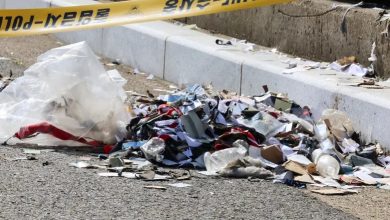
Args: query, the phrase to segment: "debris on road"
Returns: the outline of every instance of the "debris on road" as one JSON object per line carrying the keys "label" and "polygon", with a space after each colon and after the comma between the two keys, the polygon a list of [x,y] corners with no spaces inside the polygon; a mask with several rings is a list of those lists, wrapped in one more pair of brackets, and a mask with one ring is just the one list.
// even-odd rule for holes
{"label": "debris on road", "polygon": [[255,50],[255,47],[256,45],[252,43],[250,43],[246,40],[241,40],[234,38],[230,39],[232,40],[228,40],[218,39],[214,42],[218,45],[222,46],[226,46],[225,49],[230,50],[236,50],[246,52],[251,52]]}
{"label": "debris on road", "polygon": [[[354,129],[351,120],[346,113],[332,109],[324,110],[320,121],[315,121],[308,106],[302,107],[284,95],[271,92],[264,86],[264,92],[254,96],[242,96],[230,91],[214,91],[211,86],[192,85],[180,90],[173,86],[168,94],[158,96],[154,94],[142,95],[134,93],[126,94],[122,87],[126,83],[117,71],[106,72],[95,56],[84,42],[51,50],[40,57],[38,63],[29,68],[24,75],[11,83],[0,95],[0,116],[0,140],[4,141],[12,137],[30,140],[34,143],[46,145],[86,145],[103,148],[104,154],[98,155],[99,161],[77,161],[68,165],[77,168],[98,168],[100,177],[122,177],[144,181],[187,180],[193,176],[186,169],[196,169],[202,174],[215,177],[265,179],[303,189],[308,185],[319,188],[310,191],[326,195],[357,193],[352,188],[368,185],[376,185],[383,188],[388,187],[390,175],[389,158],[378,143],[364,143]],[[174,187],[187,187],[192,186],[184,183],[167,184]],[[166,190],[163,186],[145,186],[144,188]],[[348,57],[342,64],[349,65],[355,61]],[[34,155],[39,151],[29,151]],[[44,167],[50,162],[43,162]],[[11,139],[8,143],[16,143]]]}
{"label": "debris on road", "polygon": [[192,186],[193,185],[182,183],[176,183],[172,184],[167,184],[170,186],[180,188],[184,188]]}
{"label": "debris on road", "polygon": [[152,80],[154,79],[154,75],[150,74],[152,75],[150,75],[145,79]]}
{"label": "debris on road", "polygon": [[34,156],[25,156],[21,157],[9,158],[4,158],[9,161],[13,161],[28,160],[36,160],[38,159]]}
{"label": "debris on road", "polygon": [[68,164],[70,165],[68,166],[79,168],[92,168],[94,167],[90,164],[86,162],[82,161],[78,161],[78,162]]}
{"label": "debris on road", "polygon": [[37,154],[41,154],[41,150],[29,149],[23,149],[23,153],[28,154],[32,154],[36,155]]}
{"label": "debris on road", "polygon": [[[350,189],[373,183],[367,180],[366,176],[374,176],[375,184],[387,184],[382,181],[390,176],[390,172],[383,164],[383,158],[381,167],[378,160],[385,156],[379,144],[366,144],[360,140],[357,132],[353,129],[352,122],[344,112],[332,109],[325,110],[320,120],[315,122],[308,107],[302,107],[282,95],[267,91],[258,96],[246,97],[226,91],[216,92],[198,85],[192,85],[183,90],[176,90],[167,95],[151,98],[132,96],[131,106],[133,117],[128,126],[128,138],[117,144],[111,152],[111,156],[119,152],[131,158],[142,155],[158,166],[180,168],[188,167],[198,169],[207,169],[200,174],[225,177],[274,179],[281,183],[301,188],[308,184],[322,189],[314,192],[326,195],[343,195],[358,192]],[[365,163],[357,162],[357,156],[362,161],[371,161]],[[358,180],[347,182],[348,178]]]}
{"label": "debris on road", "polygon": [[330,68],[336,71],[346,73],[344,74],[362,77],[369,75],[372,75],[372,69],[371,71],[367,68],[364,67],[358,63],[357,64],[356,58],[355,56],[352,56],[348,57],[344,57],[330,64]]}

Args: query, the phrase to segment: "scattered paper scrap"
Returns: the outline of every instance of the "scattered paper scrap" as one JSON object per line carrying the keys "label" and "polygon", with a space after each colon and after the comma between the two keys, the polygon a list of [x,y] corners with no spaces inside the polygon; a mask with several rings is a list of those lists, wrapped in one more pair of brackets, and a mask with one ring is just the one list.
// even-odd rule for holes
{"label": "scattered paper scrap", "polygon": [[106,177],[119,177],[119,174],[118,173],[110,172],[106,172],[102,173],[98,173],[99,176]]}
{"label": "scattered paper scrap", "polygon": [[79,162],[70,163],[69,166],[79,168],[92,168],[94,167],[90,164],[84,161],[77,161]]}
{"label": "scattered paper scrap", "polygon": [[174,183],[172,184],[166,184],[173,187],[181,188],[184,188],[192,186],[192,185],[184,183]]}

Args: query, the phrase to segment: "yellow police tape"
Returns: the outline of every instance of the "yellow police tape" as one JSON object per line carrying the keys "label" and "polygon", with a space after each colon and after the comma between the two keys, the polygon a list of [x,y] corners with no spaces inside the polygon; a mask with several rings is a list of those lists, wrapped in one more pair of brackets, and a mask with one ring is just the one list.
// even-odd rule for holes
{"label": "yellow police tape", "polygon": [[[28,9],[22,9],[0,10],[0,37],[15,36],[23,36],[27,35],[48,33],[96,28],[140,22],[178,18],[201,15],[230,11],[257,7],[285,3],[293,0],[132,0],[130,1],[89,5],[66,7],[50,8]],[[231,19],[236,19],[232,16]]]}

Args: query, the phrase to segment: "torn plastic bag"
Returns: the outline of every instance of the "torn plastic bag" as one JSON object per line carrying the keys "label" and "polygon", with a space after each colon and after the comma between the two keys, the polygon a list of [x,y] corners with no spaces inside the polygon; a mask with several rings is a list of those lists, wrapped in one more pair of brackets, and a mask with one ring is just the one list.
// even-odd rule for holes
{"label": "torn plastic bag", "polygon": [[146,143],[142,146],[141,145],[141,149],[144,154],[146,159],[153,161],[159,162],[163,161],[164,157],[163,152],[164,154],[165,148],[165,143],[163,139],[159,138],[152,138]]}
{"label": "torn plastic bag", "polygon": [[250,177],[261,178],[268,178],[273,176],[273,173],[270,171],[263,168],[267,165],[260,160],[249,157],[245,157],[229,162],[225,167],[225,168],[218,172],[221,176],[229,177],[242,178]]}
{"label": "torn plastic bag", "polygon": [[211,154],[209,152],[205,153],[204,158],[205,165],[208,172],[211,173],[215,173],[222,170],[224,168],[231,162],[238,159],[245,157],[247,153],[247,149],[241,146],[237,148],[235,147],[226,149],[215,152]]}
{"label": "torn plastic bag", "polygon": [[252,117],[253,118],[247,119],[242,117],[238,119],[237,118],[238,123],[250,128],[254,128],[257,132],[264,135],[265,136],[267,136],[278,129],[284,125],[276,119],[274,117],[267,113],[259,112],[259,113]]}
{"label": "torn plastic bag", "polygon": [[[126,133],[125,126],[130,119],[123,99],[125,92],[116,82],[112,81],[103,66],[85,42],[79,43],[53,49],[38,57],[37,63],[25,71],[24,76],[18,78],[0,93],[0,141],[2,142],[15,134],[20,128],[28,125],[46,122],[77,137],[86,137],[109,144],[115,143],[117,139],[123,139]],[[27,139],[26,142],[44,145],[81,145],[73,141],[65,141],[45,135],[40,135],[36,137]],[[18,143],[16,139],[8,143],[12,144]]]}
{"label": "torn plastic bag", "polygon": [[334,62],[330,64],[330,67],[331,69],[336,71],[346,73],[344,74],[355,76],[362,77],[367,75],[369,71],[368,69],[363,67],[362,65],[355,63],[350,64],[346,65],[340,65],[340,63],[336,62]]}
{"label": "torn plastic bag", "polygon": [[226,168],[219,172],[221,176],[227,177],[242,178],[252,177],[257,178],[264,179],[273,177],[273,173],[271,171],[267,170],[264,168],[252,166],[248,166],[250,167],[244,167],[230,168]]}

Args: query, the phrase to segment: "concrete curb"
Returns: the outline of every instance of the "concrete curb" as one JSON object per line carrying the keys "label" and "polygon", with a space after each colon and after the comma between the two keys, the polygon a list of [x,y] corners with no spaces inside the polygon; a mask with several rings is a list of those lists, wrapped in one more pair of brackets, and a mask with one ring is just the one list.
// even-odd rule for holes
{"label": "concrete curb", "polygon": [[[288,75],[281,73],[288,65],[282,62],[288,57],[279,54],[264,51],[256,52],[244,52],[238,48],[215,45],[215,41],[218,37],[169,23],[160,21],[140,24],[135,24],[109,28],[54,34],[60,39],[67,43],[87,41],[95,52],[112,59],[119,59],[124,63],[145,72],[178,84],[197,83],[212,83],[216,89],[227,89],[239,92],[246,95],[260,94],[262,85],[268,85],[270,90],[287,93],[290,98],[303,105],[308,105],[313,109],[314,117],[318,118],[323,110],[327,108],[335,108],[347,112],[354,123],[356,130],[361,131],[363,137],[368,141],[378,141],[390,151],[390,136],[385,129],[390,122],[390,90],[370,90],[351,86],[344,83],[358,78],[349,77],[333,71],[317,69]],[[40,2],[47,6],[67,6],[81,3],[64,0],[41,1],[42,0],[33,0],[30,5],[40,6]],[[93,0],[84,0],[82,4],[95,4]],[[4,5],[8,7],[7,0]]]}
{"label": "concrete curb", "polygon": [[[352,55],[356,56],[357,60],[365,65],[370,65],[368,59],[371,55],[372,44],[376,42],[376,48],[375,53],[377,57],[374,67],[378,76],[385,78],[390,78],[390,48],[388,47],[390,39],[382,33],[386,28],[387,23],[376,21],[380,17],[381,9],[359,8],[352,9],[346,13],[348,7],[362,1],[330,0],[295,0],[288,4],[277,5],[270,7],[258,8],[247,10],[193,17],[182,19],[182,21],[188,24],[196,24],[202,28],[233,37],[245,39],[258,44],[270,47],[276,47],[281,51],[310,59],[329,61],[333,61],[347,55]],[[305,15],[318,15],[329,10],[333,10],[320,16],[310,17],[305,17]],[[295,17],[290,15],[304,16],[302,17]],[[378,2],[389,2],[387,1],[375,1]],[[363,1],[367,3],[371,1]]]}

